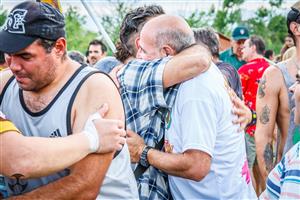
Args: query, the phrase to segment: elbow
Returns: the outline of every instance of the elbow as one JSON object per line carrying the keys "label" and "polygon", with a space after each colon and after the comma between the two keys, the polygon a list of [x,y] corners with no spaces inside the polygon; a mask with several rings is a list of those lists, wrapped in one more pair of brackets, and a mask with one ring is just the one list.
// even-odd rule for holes
{"label": "elbow", "polygon": [[212,62],[211,58],[209,57],[202,57],[202,59],[198,59],[198,61],[196,65],[195,66],[197,67],[197,71],[200,73],[204,72],[208,70]]}
{"label": "elbow", "polygon": [[97,199],[98,194],[99,192],[99,188],[96,189],[98,190],[92,189],[94,190],[89,189],[91,190],[86,190],[80,195],[84,198],[82,199],[93,200]]}
{"label": "elbow", "polygon": [[14,159],[8,160],[10,161],[6,163],[7,168],[3,174],[7,175],[5,176],[11,176],[17,174],[23,175],[21,176],[24,178],[30,178],[32,173],[35,172],[36,168],[35,167],[31,162],[26,159],[22,158],[19,159]]}
{"label": "elbow", "polygon": [[[81,200],[79,199],[93,200],[97,199],[97,197],[99,193],[100,187],[95,181],[93,182],[85,178],[87,177],[83,176],[81,177],[73,176],[75,175],[71,173],[69,176],[69,178],[74,179],[71,181],[77,185],[76,198],[72,198],[75,199]],[[93,183],[95,184],[90,184]]]}
{"label": "elbow", "polygon": [[186,178],[194,181],[198,182],[204,179],[208,174],[210,170],[210,165],[200,166],[194,165],[198,167],[192,167],[188,172],[187,170],[186,177]]}

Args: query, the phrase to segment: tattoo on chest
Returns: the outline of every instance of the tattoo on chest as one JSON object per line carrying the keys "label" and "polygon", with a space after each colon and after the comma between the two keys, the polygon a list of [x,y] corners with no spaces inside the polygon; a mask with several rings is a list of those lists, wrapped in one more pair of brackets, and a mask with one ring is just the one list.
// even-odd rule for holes
{"label": "tattoo on chest", "polygon": [[264,153],[264,160],[266,165],[266,169],[269,173],[273,168],[273,149],[271,144],[269,143],[268,143],[265,148]]}
{"label": "tattoo on chest", "polygon": [[260,81],[259,84],[258,92],[258,96],[259,98],[263,98],[265,95],[265,91],[264,91],[266,87],[266,78],[263,76]]}
{"label": "tattoo on chest", "polygon": [[261,115],[259,119],[262,124],[267,124],[269,122],[270,118],[270,108],[266,105],[265,105],[262,110],[262,111]]}

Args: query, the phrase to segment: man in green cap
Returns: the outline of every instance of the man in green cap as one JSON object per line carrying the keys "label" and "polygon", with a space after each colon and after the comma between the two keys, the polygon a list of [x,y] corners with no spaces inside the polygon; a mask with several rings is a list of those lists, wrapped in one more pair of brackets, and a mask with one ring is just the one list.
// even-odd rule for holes
{"label": "man in green cap", "polygon": [[247,28],[242,26],[239,26],[235,28],[232,33],[231,43],[231,47],[224,51],[220,54],[220,60],[230,64],[236,68],[237,71],[241,66],[245,64],[245,62],[246,61],[242,60],[242,50],[245,40],[249,38],[249,32]]}

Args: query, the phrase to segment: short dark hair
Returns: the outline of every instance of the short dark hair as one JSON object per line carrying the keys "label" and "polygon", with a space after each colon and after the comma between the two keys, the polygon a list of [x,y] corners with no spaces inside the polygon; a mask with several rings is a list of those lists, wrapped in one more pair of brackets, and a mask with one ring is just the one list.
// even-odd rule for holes
{"label": "short dark hair", "polygon": [[50,53],[54,47],[56,42],[56,41],[44,39],[38,39],[37,42],[38,40],[38,44],[39,44],[45,49],[46,53]]}
{"label": "short dark hair", "polygon": [[249,39],[249,46],[255,45],[256,49],[256,52],[261,55],[264,55],[265,47],[265,45],[263,39],[261,37],[254,35],[252,35]]}
{"label": "short dark hair", "polygon": [[[40,39],[37,39],[38,44],[42,46],[45,49],[46,53],[50,53],[54,47],[56,43],[56,41],[44,39],[38,38]],[[62,59],[65,59],[67,54],[67,51],[65,51],[63,55]]]}
{"label": "short dark hair", "polygon": [[193,29],[194,35],[197,44],[198,43],[203,44],[207,46],[211,53],[213,57],[219,57],[219,41],[216,33],[212,28],[206,27],[204,28]]}
{"label": "short dark hair", "polygon": [[103,53],[107,51],[107,48],[101,40],[93,39],[95,40],[93,40],[89,43],[88,48],[88,50],[90,46],[93,45],[100,45],[101,47],[102,54]]}
{"label": "short dark hair", "polygon": [[274,55],[274,51],[270,49],[269,49],[265,51],[264,56],[265,57],[268,59],[270,59],[272,55],[273,56]]}
{"label": "short dark hair", "polygon": [[149,18],[157,16],[165,13],[162,7],[158,5],[148,5],[150,6],[145,6],[139,7],[127,13],[123,20],[123,21],[120,28],[120,40],[127,51],[133,56],[135,56],[137,52],[136,51],[134,47],[134,44],[132,40],[132,36],[135,34],[138,34],[141,30],[143,26]]}
{"label": "short dark hair", "polygon": [[0,51],[0,65],[4,64],[5,62],[5,58],[4,53]]}
{"label": "short dark hair", "polygon": [[290,11],[288,12],[287,17],[287,23],[288,33],[292,35],[294,37],[293,33],[292,32],[289,27],[292,22],[296,22],[296,23],[300,24],[300,10],[299,12],[300,7],[300,3],[299,1],[297,2],[292,6]]}

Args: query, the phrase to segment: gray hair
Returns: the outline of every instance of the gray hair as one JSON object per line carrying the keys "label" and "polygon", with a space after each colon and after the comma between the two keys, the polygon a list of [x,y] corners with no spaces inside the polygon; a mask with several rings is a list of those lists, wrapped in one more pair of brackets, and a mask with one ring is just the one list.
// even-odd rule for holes
{"label": "gray hair", "polygon": [[156,46],[160,48],[165,44],[167,44],[171,46],[176,52],[177,53],[188,47],[194,43],[195,43],[195,39],[194,39],[193,35],[183,31],[169,28],[170,29],[165,29],[161,31],[158,31],[157,35],[156,36]]}
{"label": "gray hair", "polygon": [[194,35],[197,44],[198,43],[203,44],[207,46],[209,50],[214,57],[219,57],[219,42],[218,37],[216,33],[213,28],[208,27],[203,28],[193,29]]}

